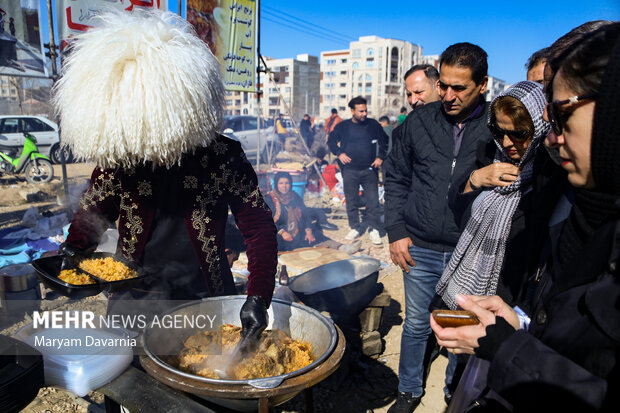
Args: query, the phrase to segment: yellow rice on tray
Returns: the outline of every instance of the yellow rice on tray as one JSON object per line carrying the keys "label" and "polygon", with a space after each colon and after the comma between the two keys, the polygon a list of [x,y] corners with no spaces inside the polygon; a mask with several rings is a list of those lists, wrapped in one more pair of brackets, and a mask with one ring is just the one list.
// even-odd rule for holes
{"label": "yellow rice on tray", "polygon": [[111,257],[105,257],[107,258],[90,259],[82,260],[79,265],[79,268],[89,273],[106,281],[118,281],[133,278],[137,276],[137,272],[131,269],[124,264],[115,260]]}
{"label": "yellow rice on tray", "polygon": [[58,276],[58,279],[70,284],[77,285],[86,285],[95,284],[95,281],[87,275],[82,273],[78,273],[76,269],[70,269],[68,270],[62,270]]}

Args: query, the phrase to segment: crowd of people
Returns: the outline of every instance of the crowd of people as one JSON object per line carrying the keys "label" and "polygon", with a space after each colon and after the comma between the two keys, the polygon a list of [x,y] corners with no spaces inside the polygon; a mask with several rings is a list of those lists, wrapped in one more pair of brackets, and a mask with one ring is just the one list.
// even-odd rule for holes
{"label": "crowd of people", "polygon": [[[119,253],[147,268],[152,275],[147,293],[163,293],[165,298],[192,299],[235,293],[225,242],[229,208],[245,241],[249,263],[248,298],[240,313],[244,339],[255,340],[267,325],[266,312],[272,298],[278,251],[321,245],[354,253],[366,228],[372,243],[382,245],[381,232],[387,232],[391,260],[404,272],[405,316],[400,350],[398,395],[389,413],[413,412],[422,400],[428,355],[437,345],[449,350],[444,392],[449,412],[480,411],[617,411],[620,401],[620,281],[617,261],[620,254],[620,129],[618,125],[620,68],[620,22],[586,22],[528,60],[526,78],[487,103],[487,53],[476,44],[453,43],[440,55],[439,70],[429,65],[415,65],[403,77],[411,112],[402,111],[398,126],[368,118],[366,101],[360,96],[350,100],[351,119],[342,120],[335,109],[324,125],[328,147],[337,163],[323,165],[332,185],[337,172],[341,173],[351,244],[342,245],[323,236],[320,217],[294,192],[291,174],[276,174],[272,191],[264,196],[258,188],[258,180],[239,143],[218,134],[224,100],[217,60],[182,19],[167,14],[136,16],[103,15],[103,27],[80,35],[55,90],[55,103],[62,118],[63,139],[75,153],[98,163],[61,251],[68,256],[92,252],[106,227],[119,220]],[[479,324],[457,327],[441,327],[430,314],[433,309],[464,309],[478,316]],[[299,126],[307,147],[312,145],[314,124],[306,115]],[[288,132],[281,117],[275,125],[282,147]],[[385,206],[379,205],[379,170],[384,174]],[[144,298],[145,290],[128,292],[131,299]],[[149,77],[152,67],[162,67],[161,77]],[[145,88],[126,89],[138,77]],[[127,26],[140,28],[128,36]],[[178,79],[172,90],[168,79]]]}

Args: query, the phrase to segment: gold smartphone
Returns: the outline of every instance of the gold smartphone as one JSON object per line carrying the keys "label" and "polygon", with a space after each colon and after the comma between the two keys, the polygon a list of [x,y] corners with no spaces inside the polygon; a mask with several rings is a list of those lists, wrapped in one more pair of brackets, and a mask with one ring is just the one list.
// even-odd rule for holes
{"label": "gold smartphone", "polygon": [[479,320],[477,316],[473,313],[469,311],[459,310],[435,310],[431,313],[435,321],[438,324],[443,327],[456,327],[468,325],[474,325],[479,324]]}

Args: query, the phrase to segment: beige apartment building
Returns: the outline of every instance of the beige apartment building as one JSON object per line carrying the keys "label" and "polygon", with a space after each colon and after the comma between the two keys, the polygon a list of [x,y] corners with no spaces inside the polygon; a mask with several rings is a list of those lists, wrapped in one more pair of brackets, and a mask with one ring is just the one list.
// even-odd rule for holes
{"label": "beige apartment building", "polygon": [[398,116],[401,107],[406,106],[407,101],[404,86],[403,76],[410,67],[419,63],[422,55],[422,47],[403,40],[387,39],[376,36],[362,36],[357,41],[351,42],[348,50],[325,51],[321,53],[321,95],[320,118],[328,117],[332,108],[338,109],[345,118],[349,118],[347,104],[350,99],[356,96],[363,96],[368,102],[368,111],[369,117],[377,118],[383,115]]}
{"label": "beige apartment building", "polygon": [[[270,74],[261,73],[260,86],[263,93],[260,104],[261,116],[272,119],[280,113],[290,116],[298,123],[306,112],[314,117],[318,114],[320,101],[319,92],[319,66],[318,57],[300,53],[296,58],[272,59],[264,56]],[[258,106],[255,94],[231,91],[227,91],[225,101],[225,115],[258,115]]]}

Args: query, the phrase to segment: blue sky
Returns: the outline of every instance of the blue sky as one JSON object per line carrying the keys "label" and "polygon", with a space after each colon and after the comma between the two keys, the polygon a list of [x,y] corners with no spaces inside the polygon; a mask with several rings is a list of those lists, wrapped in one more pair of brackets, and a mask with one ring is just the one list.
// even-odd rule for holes
{"label": "blue sky", "polygon": [[[293,57],[298,54],[307,53],[318,56],[325,50],[348,49],[348,40],[356,40],[361,36],[369,35],[406,40],[422,46],[424,54],[439,54],[449,45],[457,42],[468,41],[479,45],[489,53],[489,74],[511,83],[525,79],[524,64],[532,52],[549,45],[560,36],[586,21],[598,19],[620,20],[620,0],[504,1],[435,1],[431,0],[410,2],[351,0],[316,0],[303,2],[292,0],[263,0],[262,4],[261,39],[261,51],[263,55],[278,58]],[[41,0],[43,27],[47,27],[45,0]],[[169,9],[176,12],[178,8],[176,0],[169,0]],[[276,21],[311,33],[304,33],[274,22]],[[295,18],[301,19],[309,23],[299,23]]]}

